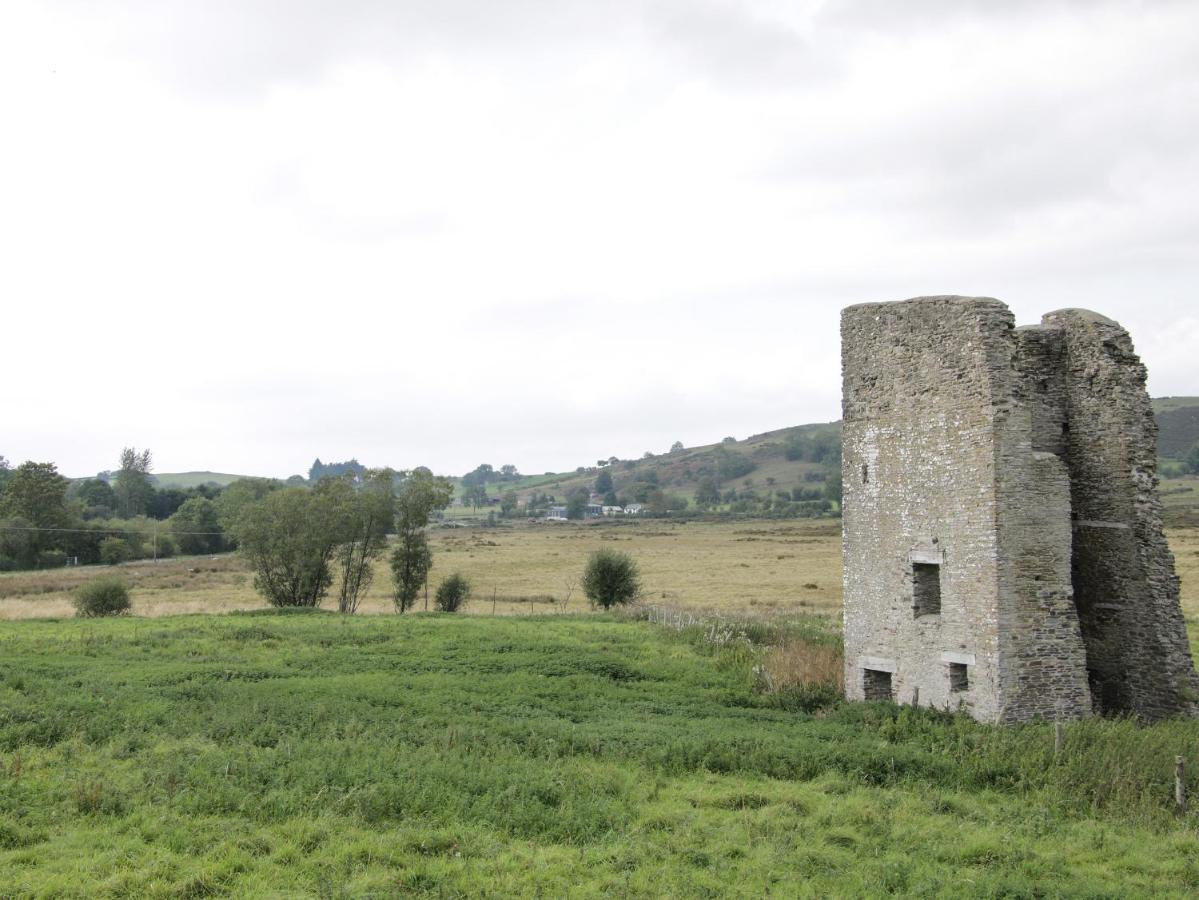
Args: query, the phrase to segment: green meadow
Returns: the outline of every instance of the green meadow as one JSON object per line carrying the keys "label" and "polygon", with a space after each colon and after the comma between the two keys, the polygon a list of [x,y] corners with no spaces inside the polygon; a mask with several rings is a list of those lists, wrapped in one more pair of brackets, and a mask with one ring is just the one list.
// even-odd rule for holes
{"label": "green meadow", "polygon": [[993,729],[944,712],[840,702],[821,691],[762,693],[754,670],[772,643],[836,644],[814,619],[718,633],[698,627],[676,632],[637,621],[599,616],[461,617],[438,615],[343,617],[330,613],[256,612],[148,619],[0,621],[0,897],[57,897],[718,896],[1192,896],[1199,891],[1199,815],[1173,811],[1173,756],[1189,750],[1199,765],[1199,723],[1171,722],[1147,728],[1123,720],[1069,724],[1060,755],[1048,725]]}

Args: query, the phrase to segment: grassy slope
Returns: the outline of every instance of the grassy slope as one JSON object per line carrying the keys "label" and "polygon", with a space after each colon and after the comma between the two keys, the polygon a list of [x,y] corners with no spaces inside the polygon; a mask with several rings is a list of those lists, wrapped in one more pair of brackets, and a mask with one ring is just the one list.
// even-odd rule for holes
{"label": "grassy slope", "polygon": [[780,709],[750,689],[751,656],[739,645],[724,649],[640,624],[593,618],[513,619],[257,614],[148,620],[1,623],[0,670],[0,893],[6,896],[358,896],[402,893],[548,896],[875,895],[890,891],[943,896],[1188,894],[1199,888],[1199,815],[1178,819],[1169,812],[1173,754],[1199,740],[1199,723],[1171,723],[1148,728],[1101,720],[1068,726],[1064,755],[1054,759],[1048,727],[986,728],[957,717],[874,704],[843,705],[818,715]]}
{"label": "grassy slope", "polygon": [[[618,491],[639,475],[654,471],[663,490],[691,498],[698,486],[701,468],[715,468],[721,447],[749,456],[758,467],[746,477],[724,482],[724,488],[745,486],[747,478],[761,488],[767,488],[767,479],[774,479],[778,489],[813,484],[804,481],[804,473],[821,471],[822,467],[811,463],[786,461],[783,454],[783,444],[788,433],[798,430],[810,434],[826,431],[839,432],[840,423],[820,423],[762,433],[731,444],[714,444],[688,448],[680,452],[661,454],[648,459],[620,461],[609,468]],[[547,493],[562,499],[577,488],[591,489],[600,470],[592,465],[584,473],[570,472],[532,476],[515,483],[488,486],[489,493],[494,495],[514,489],[522,499],[534,491]],[[458,506],[449,511],[456,518],[462,511]]]}
{"label": "grassy slope", "polygon": [[225,486],[233,482],[250,476],[204,471],[172,473],[156,473],[153,477],[156,485],[161,488],[173,487],[178,488],[184,488],[196,487],[210,482]]}

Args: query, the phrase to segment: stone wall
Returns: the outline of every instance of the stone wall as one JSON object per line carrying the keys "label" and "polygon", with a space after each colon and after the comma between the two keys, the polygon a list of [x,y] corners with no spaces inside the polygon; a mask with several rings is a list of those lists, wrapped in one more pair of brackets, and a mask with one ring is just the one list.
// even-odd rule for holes
{"label": "stone wall", "polygon": [[951,708],[964,707],[982,721],[1073,718],[1101,709],[1151,717],[1192,710],[1193,673],[1154,487],[1153,419],[1144,388],[1144,372],[1122,330],[1108,319],[1077,311],[1050,314],[1041,325],[1017,330],[1006,306],[995,299],[947,296],[851,307],[842,313],[846,693],[852,699],[882,696]]}
{"label": "stone wall", "polygon": [[1112,320],[1085,310],[1062,310],[1044,315],[1043,324],[1059,329],[1065,342],[1066,458],[1071,480],[1074,536],[1073,573],[1074,593],[1086,646],[1093,698],[1098,709],[1108,713],[1132,713],[1148,720],[1178,713],[1195,714],[1199,693],[1179,601],[1179,589],[1174,563],[1163,533],[1161,503],[1156,491],[1156,427],[1146,387],[1146,372],[1126,331]]}

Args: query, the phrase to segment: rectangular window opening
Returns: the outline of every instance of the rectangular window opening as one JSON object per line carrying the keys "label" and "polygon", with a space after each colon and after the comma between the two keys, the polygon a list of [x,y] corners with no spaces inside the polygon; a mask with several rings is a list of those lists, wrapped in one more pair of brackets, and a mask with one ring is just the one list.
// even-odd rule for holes
{"label": "rectangular window opening", "polygon": [[936,615],[941,614],[941,599],[940,566],[934,563],[918,563],[912,563],[913,604],[915,616]]}
{"label": "rectangular window opening", "polygon": [[868,669],[863,669],[863,677],[864,699],[869,700],[892,700],[892,676],[890,672]]}
{"label": "rectangular window opening", "polygon": [[951,692],[960,692],[969,690],[969,684],[968,665],[961,663],[949,663],[949,674],[950,688]]}

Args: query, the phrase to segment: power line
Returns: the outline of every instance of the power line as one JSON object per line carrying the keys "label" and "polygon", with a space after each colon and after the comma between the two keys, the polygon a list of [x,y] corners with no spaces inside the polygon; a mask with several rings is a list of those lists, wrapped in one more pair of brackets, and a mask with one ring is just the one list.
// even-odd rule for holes
{"label": "power line", "polygon": [[[158,532],[157,528],[144,531],[135,529],[87,528],[68,528],[21,526],[0,526],[0,531],[43,532],[96,534],[131,534],[152,535]],[[175,534],[215,536],[226,534],[222,531],[214,532],[180,531],[173,529],[164,529],[163,533]]]}

